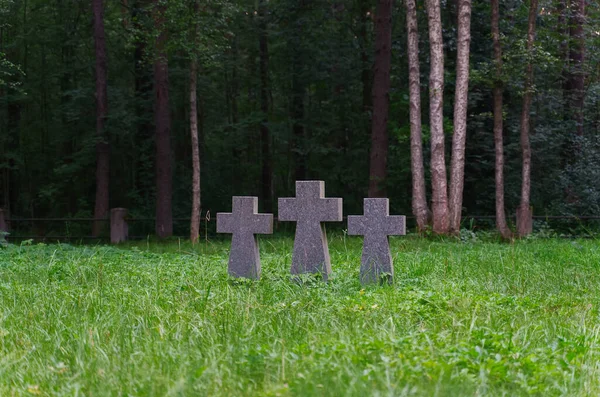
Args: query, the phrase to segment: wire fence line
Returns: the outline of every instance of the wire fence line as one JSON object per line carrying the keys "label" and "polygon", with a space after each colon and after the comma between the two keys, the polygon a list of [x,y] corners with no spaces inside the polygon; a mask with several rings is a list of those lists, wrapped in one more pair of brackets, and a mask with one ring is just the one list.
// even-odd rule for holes
{"label": "wire fence line", "polygon": [[[8,222],[72,222],[108,222],[111,220],[107,218],[36,218],[12,217],[5,220]],[[567,215],[535,215],[531,217],[538,220],[549,219],[582,220],[600,220],[600,216],[589,216]],[[493,215],[467,215],[462,217],[462,219],[494,219],[497,217]],[[157,218],[146,218],[128,217],[127,220],[135,222],[138,221],[150,221],[154,222]],[[192,218],[173,218],[172,221],[185,221],[190,222]],[[201,216],[201,222],[215,222],[217,218],[206,219]],[[406,219],[415,219],[415,217],[411,215],[406,215]],[[512,219],[516,218],[516,215],[508,216],[507,217]],[[272,218],[275,222],[279,222],[277,217]],[[347,221],[347,215],[342,218]]]}
{"label": "wire fence line", "polygon": [[[110,218],[77,217],[49,218],[9,216],[4,219],[4,227],[0,221],[0,231],[6,231],[10,233],[10,238],[18,240],[43,240],[54,241],[59,240],[78,241],[105,241],[110,239],[109,225]],[[533,220],[547,224],[551,222],[563,229],[577,227],[593,226],[594,232],[600,231],[600,222],[600,216],[590,215],[534,215]],[[128,237],[129,240],[145,240],[154,234],[155,217],[137,217],[129,216],[125,218],[131,232]],[[464,228],[469,229],[490,230],[495,227],[495,215],[467,215],[462,217]],[[216,216],[212,216],[207,211],[201,218],[201,238],[216,237]],[[189,238],[190,217],[177,217],[172,219],[174,224],[174,238]],[[105,231],[99,236],[90,236],[89,232],[94,222],[102,222],[106,223]],[[293,226],[288,222],[281,221],[274,217],[276,231],[293,231]],[[329,227],[344,229],[348,217],[344,215],[342,223],[328,223]],[[412,227],[416,226],[415,217],[411,215],[406,216],[408,226]],[[514,214],[508,217],[511,222],[517,218]]]}

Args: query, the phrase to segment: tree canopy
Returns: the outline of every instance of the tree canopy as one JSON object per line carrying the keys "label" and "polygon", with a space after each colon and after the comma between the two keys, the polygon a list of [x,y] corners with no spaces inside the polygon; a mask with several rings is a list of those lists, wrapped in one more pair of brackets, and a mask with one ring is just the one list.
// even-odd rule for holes
{"label": "tree canopy", "polygon": [[[164,35],[168,72],[173,218],[188,218],[192,201],[192,149],[190,143],[189,70],[192,59],[197,62],[197,106],[203,211],[229,210],[232,195],[258,195],[261,203],[293,193],[296,178],[326,180],[328,191],[344,197],[345,213],[360,213],[370,182],[371,121],[376,111],[372,98],[376,49],[376,1],[240,0],[213,0],[191,1],[107,0],[103,2],[106,46],[108,107],[104,128],[110,148],[110,207],[126,207],[137,217],[154,217],[157,189],[156,180],[154,75],[158,36]],[[598,215],[600,206],[600,5],[599,1],[540,0],[535,12],[536,34],[531,52],[528,48],[529,0],[499,0],[499,33],[502,50],[502,71],[495,67],[491,20],[492,10],[490,2],[473,2],[471,13],[463,214],[495,214],[494,86],[503,83],[504,187],[507,214],[514,214],[520,202],[521,176],[520,117],[525,94],[531,92],[531,205],[537,215],[559,214]],[[93,216],[95,203],[96,131],[94,27],[91,0],[0,0],[0,206],[21,217]],[[377,183],[387,193],[393,213],[411,214],[411,155],[407,24],[404,2],[393,2],[391,17],[391,56],[386,170],[385,179]],[[441,9],[444,67],[443,130],[447,155],[452,149],[458,49],[459,1],[446,1]],[[425,0],[416,2],[418,29],[422,131],[427,199],[431,200],[429,84],[431,60]],[[187,234],[188,222],[175,224],[176,234]],[[533,67],[532,88],[527,88],[527,64]],[[156,22],[156,6],[165,8],[161,20]]]}

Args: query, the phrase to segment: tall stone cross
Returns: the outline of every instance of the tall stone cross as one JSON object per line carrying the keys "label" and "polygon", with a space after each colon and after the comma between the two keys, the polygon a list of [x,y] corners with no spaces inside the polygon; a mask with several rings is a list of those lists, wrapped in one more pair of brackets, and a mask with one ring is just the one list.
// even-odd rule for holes
{"label": "tall stone cross", "polygon": [[258,214],[258,197],[232,197],[232,213],[217,213],[217,233],[233,233],[232,237],[231,250],[229,260],[228,271],[231,276],[253,279],[260,279],[261,268],[257,239],[255,234],[272,234],[273,230],[273,214]]}
{"label": "tall stone cross", "polygon": [[380,277],[387,274],[391,277],[386,281],[391,282],[393,275],[393,263],[388,240],[389,235],[405,235],[405,216],[389,216],[389,200],[386,198],[366,198],[364,201],[364,216],[348,216],[348,234],[353,235],[364,235],[364,242],[361,263],[360,275],[361,283],[365,284],[372,283],[378,283],[382,281]]}
{"label": "tall stone cross", "polygon": [[279,216],[279,221],[293,221],[297,222],[292,261],[291,273],[295,275],[305,273],[321,273],[325,282],[331,272],[331,266],[325,229],[321,222],[334,221],[342,221],[342,198],[324,198],[324,181],[296,181],[296,198],[279,198],[278,202]]}

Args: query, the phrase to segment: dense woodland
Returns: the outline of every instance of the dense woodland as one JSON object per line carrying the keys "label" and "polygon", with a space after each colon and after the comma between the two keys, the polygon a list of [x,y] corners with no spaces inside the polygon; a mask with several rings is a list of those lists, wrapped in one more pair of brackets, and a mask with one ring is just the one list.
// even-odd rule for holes
{"label": "dense woodland", "polygon": [[[600,2],[593,0],[416,0],[41,0],[0,0],[0,207],[15,217],[106,217],[109,207],[127,207],[133,217],[156,218],[155,233],[162,238],[173,234],[173,218],[191,218],[178,228],[196,239],[198,215],[230,209],[232,195],[259,195],[261,210],[276,212],[276,198],[294,194],[294,180],[323,179],[329,196],[343,197],[345,214],[361,214],[363,197],[390,197],[391,212],[415,216],[418,227],[443,234],[459,232],[464,214],[496,215],[496,226],[503,237],[531,232],[531,208],[535,215],[600,215],[600,43]],[[100,222],[87,233],[103,234]]]}

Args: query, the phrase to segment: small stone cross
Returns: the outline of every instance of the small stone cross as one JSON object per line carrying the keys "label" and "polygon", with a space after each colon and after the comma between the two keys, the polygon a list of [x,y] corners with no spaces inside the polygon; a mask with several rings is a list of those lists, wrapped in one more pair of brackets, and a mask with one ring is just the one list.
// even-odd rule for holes
{"label": "small stone cross", "polygon": [[353,235],[364,235],[364,242],[361,263],[360,275],[361,283],[365,284],[381,282],[380,277],[387,274],[391,276],[387,281],[391,283],[393,275],[393,263],[388,240],[388,235],[405,235],[405,216],[389,216],[389,200],[386,198],[366,198],[364,201],[364,216],[348,216],[348,234]]}
{"label": "small stone cross", "polygon": [[331,266],[325,229],[321,222],[334,221],[342,221],[342,198],[324,198],[324,181],[296,181],[296,198],[278,198],[279,221],[293,221],[297,222],[292,261],[291,273],[295,275],[305,273],[321,273],[325,282],[331,272]]}
{"label": "small stone cross", "polygon": [[273,230],[273,214],[258,214],[258,197],[232,197],[232,213],[217,213],[217,233],[233,233],[232,239],[228,270],[229,274],[234,277],[242,277],[252,279],[259,279],[261,271],[258,243],[255,234],[272,234]]}

